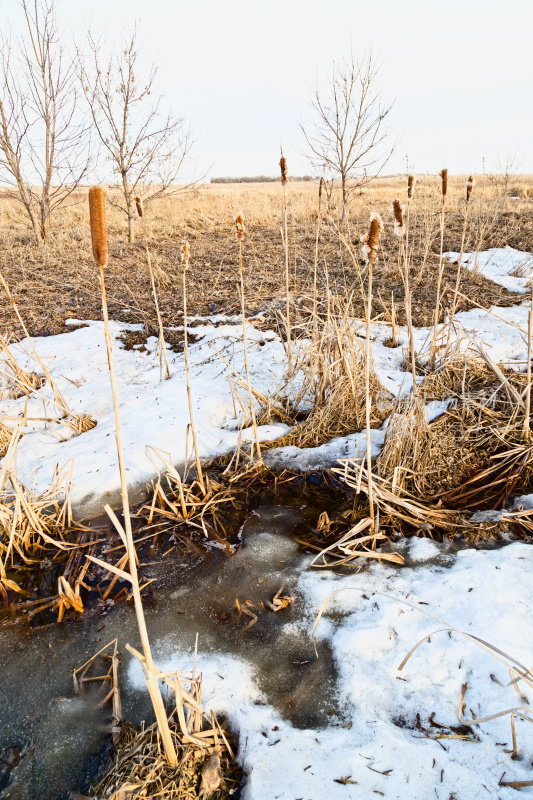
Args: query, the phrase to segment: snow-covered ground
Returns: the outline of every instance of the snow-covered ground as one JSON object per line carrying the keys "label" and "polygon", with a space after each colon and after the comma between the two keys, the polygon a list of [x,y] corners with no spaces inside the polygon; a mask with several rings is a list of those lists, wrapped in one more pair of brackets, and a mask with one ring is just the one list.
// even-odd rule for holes
{"label": "snow-covered ground", "polygon": [[[528,291],[533,272],[533,254],[517,250],[511,247],[507,246],[503,248],[493,248],[483,252],[463,253],[462,266],[475,271],[512,292],[524,293]],[[443,255],[451,261],[456,263],[460,256],[459,252],[450,251]]]}
{"label": "snow-covered ground", "polygon": [[[72,463],[72,502],[75,509],[100,512],[104,504],[117,498],[119,485],[112,402],[102,322],[83,321],[85,326],[68,333],[34,340],[36,348],[71,410],[76,414],[87,413],[96,420],[97,426],[78,437],[61,421],[29,423],[20,441],[17,454],[17,471],[21,479],[41,490],[51,483],[55,466]],[[168,353],[172,378],[161,382],[156,339],[149,339],[146,353],[136,349],[126,350],[119,338],[123,331],[139,330],[142,326],[112,322],[114,358],[117,375],[128,482],[133,488],[143,486],[155,475],[158,458],[148,447],[168,453],[174,464],[183,464],[186,457],[186,438],[191,462],[191,436],[186,437],[189,418],[183,354]],[[200,456],[204,459],[232,451],[241,440],[248,441],[250,430],[240,430],[240,415],[235,416],[231,390],[227,378],[233,374],[211,345],[215,346],[240,374],[244,374],[241,324],[231,323],[216,326],[207,321],[193,330],[200,341],[190,347],[192,393]],[[249,339],[252,384],[259,390],[267,392],[281,381],[285,362],[282,342],[272,333],[263,333],[250,326]],[[0,416],[36,418],[60,416],[49,386],[45,385],[40,393],[33,393],[27,402],[25,397],[0,402]],[[11,348],[20,366],[28,370],[40,371],[25,340]],[[262,440],[278,438],[288,430],[286,425],[261,426],[259,433]]]}
{"label": "snow-covered ground", "polygon": [[[523,704],[513,687],[501,688],[510,679],[506,667],[495,658],[456,633],[438,632],[418,649],[400,673],[398,667],[414,645],[425,636],[447,626],[421,613],[428,612],[470,635],[479,636],[530,667],[533,663],[533,587],[530,581],[532,546],[516,542],[498,550],[464,550],[454,555],[444,546],[425,539],[414,539],[403,546],[408,565],[401,568],[376,563],[353,578],[308,568],[310,557],[302,555],[298,580],[291,592],[296,596],[295,615],[280,631],[280,649],[283,635],[310,635],[319,609],[332,593],[342,590],[331,599],[317,629],[317,638],[329,641],[337,669],[336,690],[342,717],[331,716],[331,724],[318,728],[296,728],[271,706],[258,687],[254,665],[219,648],[204,652],[200,639],[197,669],[203,674],[203,706],[227,715],[239,738],[238,758],[246,772],[244,800],[330,800],[382,796],[404,800],[498,798],[515,798],[515,790],[497,786],[504,772],[504,780],[533,780],[533,725],[516,719],[519,759],[511,760],[512,743],[509,716],[475,726],[476,742],[456,738],[451,726],[457,726],[461,685],[467,683],[464,718],[482,717]],[[192,649],[177,649],[171,640],[153,643],[157,662],[162,671],[185,670],[192,664]],[[146,688],[139,665],[132,659],[128,671],[130,682],[138,689]],[[321,703],[321,685],[316,687],[316,704]]]}
{"label": "snow-covered ground", "polygon": [[[16,468],[21,479],[42,491],[51,483],[56,467],[72,466],[72,505],[82,515],[101,512],[104,502],[116,503],[119,496],[119,479],[114,438],[114,426],[102,322],[84,321],[84,326],[69,333],[35,340],[37,350],[72,411],[91,415],[97,422],[96,427],[77,437],[61,420],[28,422],[18,448]],[[118,379],[128,481],[133,490],[140,490],[156,473],[154,449],[164,451],[177,466],[186,461],[186,439],[191,462],[191,437],[186,437],[189,420],[183,355],[168,351],[172,379],[161,381],[156,339],[149,339],[146,350],[124,348],[120,333],[141,327],[113,321],[114,354]],[[194,318],[196,342],[190,348],[192,396],[200,455],[204,459],[226,453],[250,438],[251,430],[241,430],[241,413],[227,379],[244,374],[242,330],[237,317],[225,318],[219,315],[215,318]],[[526,368],[528,303],[505,308],[475,309],[455,315],[455,334],[463,351],[481,346],[495,363],[502,362],[514,369]],[[399,347],[391,348],[385,344],[391,337],[390,326],[376,322],[372,331],[372,353],[375,370],[385,390],[393,397],[412,391],[412,375],[405,368],[407,330],[399,328]],[[272,466],[304,470],[333,464],[339,458],[363,455],[366,444],[365,433],[355,432],[314,449],[277,448],[269,452],[268,461]],[[283,381],[286,360],[282,342],[273,331],[260,331],[248,324],[252,386],[267,395],[275,392]],[[61,415],[53,401],[50,386],[46,385],[26,399],[0,401],[0,417],[55,418]],[[527,254],[507,248],[478,254],[481,265],[497,264],[500,276],[524,268]],[[30,371],[41,372],[26,341],[10,346],[19,364]],[[419,328],[413,333],[418,354],[427,353],[431,342],[432,328]],[[260,439],[273,441],[289,430],[284,424],[261,426]],[[385,427],[372,432],[373,454],[377,455],[383,443]],[[364,349],[365,326],[356,322],[353,331]],[[438,343],[445,347],[447,333],[441,326]],[[508,278],[526,284],[526,278]],[[246,404],[246,391],[239,389]],[[432,416],[441,412],[427,409]]]}
{"label": "snow-covered ground", "polygon": [[[496,551],[463,551],[454,556],[429,540],[415,540],[406,546],[407,567],[375,564],[352,578],[308,568],[310,559],[302,555],[295,589],[296,611],[285,632],[308,636],[321,603],[335,590],[350,588],[332,598],[316,635],[330,642],[338,673],[336,690],[343,713],[342,723],[307,729],[293,727],[262,695],[251,663],[221,650],[200,651],[205,705],[226,713],[240,736],[239,758],[248,775],[243,796],[248,800],[308,800],[374,797],[455,800],[487,797],[512,798],[515,790],[497,785],[500,780],[530,780],[533,754],[533,727],[517,719],[519,759],[510,759],[511,734],[508,718],[492,720],[475,729],[480,741],[433,737],[446,730],[430,724],[429,717],[444,726],[456,725],[461,685],[467,683],[465,717],[481,716],[521,704],[514,688],[502,688],[509,675],[499,661],[456,634],[438,633],[417,651],[400,675],[398,665],[418,639],[443,626],[400,602],[402,598],[462,629],[484,638],[529,666],[533,663],[533,594],[530,545],[514,543]],[[83,322],[85,326],[70,333],[36,340],[36,347],[73,412],[90,414],[97,422],[96,427],[77,437],[60,421],[28,423],[19,445],[15,466],[20,477],[42,489],[50,484],[56,465],[73,464],[73,505],[96,510],[117,495],[119,487],[111,400],[102,322]],[[184,462],[189,419],[183,355],[168,351],[172,378],[161,382],[156,340],[150,339],[146,350],[126,350],[120,342],[120,332],[138,327],[116,322],[112,324],[129,484],[134,487],[146,483],[156,472],[154,449],[165,451],[176,465]],[[240,429],[241,417],[227,379],[235,373],[244,374],[242,332],[238,320],[219,318],[194,327],[196,339],[190,350],[192,392],[200,454],[203,459],[231,451],[251,433]],[[526,368],[528,303],[506,308],[476,309],[456,315],[456,333],[462,349],[482,347],[493,361],[518,370]],[[410,392],[413,378],[404,368],[408,333],[401,328],[399,347],[385,346],[391,335],[390,327],[376,322],[371,333],[374,366],[384,388],[394,396]],[[272,332],[261,332],[249,325],[251,380],[257,389],[269,395],[282,384],[286,360],[281,340]],[[334,463],[335,459],[364,454],[364,435],[356,432],[313,449],[276,448],[267,456],[274,465],[308,469]],[[0,416],[58,417],[49,385],[29,398],[0,401]],[[493,280],[518,281],[523,292],[529,278],[509,275],[517,269],[528,270],[524,254],[505,250],[507,260],[479,253],[479,263]],[[184,668],[190,661],[190,651],[154,643],[161,669]],[[25,341],[11,348],[22,368],[40,372]],[[432,329],[416,329],[414,342],[420,355],[428,351]],[[262,426],[260,438],[273,440],[287,432],[286,425]],[[384,428],[371,432],[376,455],[383,443]],[[431,418],[443,412],[444,404],[434,404],[426,411]],[[133,665],[129,677],[140,688],[143,678]],[[364,346],[364,327],[354,324],[354,333]]]}

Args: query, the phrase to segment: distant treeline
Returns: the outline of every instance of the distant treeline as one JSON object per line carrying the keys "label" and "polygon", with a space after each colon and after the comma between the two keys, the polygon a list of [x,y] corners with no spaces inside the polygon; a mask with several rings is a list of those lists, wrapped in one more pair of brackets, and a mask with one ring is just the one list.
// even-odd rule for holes
{"label": "distant treeline", "polygon": [[[215,184],[238,183],[251,183],[274,182],[279,182],[281,177],[271,177],[263,175],[250,177],[221,177],[211,178],[211,183]],[[303,176],[289,176],[287,180],[298,182],[307,182],[317,180],[317,178],[309,175]]]}

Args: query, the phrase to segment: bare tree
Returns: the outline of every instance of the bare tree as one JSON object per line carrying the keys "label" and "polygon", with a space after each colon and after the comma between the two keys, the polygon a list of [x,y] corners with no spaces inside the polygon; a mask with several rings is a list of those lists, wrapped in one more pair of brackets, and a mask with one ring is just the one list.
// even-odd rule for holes
{"label": "bare tree", "polygon": [[349,195],[355,189],[363,186],[379,174],[391,156],[393,148],[384,147],[389,133],[384,126],[393,104],[383,104],[379,93],[375,89],[377,70],[371,53],[359,63],[352,57],[349,61],[334,65],[325,90],[316,89],[311,103],[315,119],[309,126],[300,126],[311,151],[311,161],[333,179],[340,180],[342,199],[342,219],[344,219]]}
{"label": "bare tree", "polygon": [[192,145],[192,140],[183,120],[171,114],[160,114],[160,100],[151,103],[151,95],[157,70],[153,65],[145,79],[140,80],[137,71],[139,54],[136,28],[121,49],[106,60],[101,44],[89,34],[89,44],[91,52],[91,69],[87,68],[83,59],[79,57],[79,75],[84,93],[89,105],[97,134],[110,160],[113,172],[120,176],[120,200],[109,199],[126,214],[128,225],[129,242],[134,242],[135,195],[143,195],[144,205],[169,192]]}
{"label": "bare tree", "polygon": [[89,170],[90,154],[87,131],[79,117],[73,59],[67,58],[58,36],[53,0],[21,0],[20,4],[25,20],[25,35],[15,46],[5,34],[0,39],[0,182],[8,187],[11,196],[22,203],[31,223],[36,239],[40,243],[47,243],[51,216],[74,191]]}

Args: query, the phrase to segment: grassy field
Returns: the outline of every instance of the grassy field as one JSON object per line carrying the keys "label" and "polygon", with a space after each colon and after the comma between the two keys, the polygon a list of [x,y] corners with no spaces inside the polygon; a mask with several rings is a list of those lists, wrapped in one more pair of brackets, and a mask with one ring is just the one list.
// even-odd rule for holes
{"label": "grassy field", "polygon": [[[281,232],[282,190],[280,184],[248,184],[201,185],[180,194],[154,202],[145,212],[146,230],[159,288],[164,325],[173,325],[182,310],[180,244],[184,237],[190,242],[190,311],[193,315],[238,312],[238,247],[232,217],[242,209],[246,220],[244,251],[247,313],[268,312],[283,294],[284,253]],[[4,196],[0,198],[0,225],[1,269],[31,333],[39,336],[65,331],[64,320],[69,317],[93,319],[101,318],[100,297],[91,253],[86,193],[80,190],[73,204],[56,216],[50,245],[45,249],[36,247],[20,206]],[[337,227],[338,211],[333,198],[329,211],[322,211],[318,257],[319,295],[324,296],[327,281],[333,295],[351,295],[362,316],[363,308],[356,267],[348,249],[358,250],[359,236],[367,231],[369,212],[378,211],[383,217],[385,228],[374,278],[374,314],[389,315],[393,293],[397,320],[403,322],[403,285],[398,269],[398,242],[392,231],[391,201],[396,197],[406,200],[405,178],[381,178],[351,198],[347,224],[341,233]],[[465,251],[509,245],[527,251],[533,239],[533,177],[510,181],[503,176],[478,178],[465,243]],[[119,211],[108,205],[110,261],[107,276],[111,318],[144,322],[151,333],[156,332],[156,321],[140,228],[136,245],[126,242],[126,223]],[[439,252],[440,180],[436,175],[419,177],[410,213],[411,279],[414,325],[430,324],[435,306],[435,276]],[[291,293],[295,302],[305,302],[312,284],[317,216],[317,183],[300,183],[287,185],[288,237]],[[464,210],[464,177],[451,178],[446,207],[444,250],[459,250]],[[511,296],[503,289],[463,271],[461,292],[481,305],[511,303]],[[3,305],[0,317],[0,331],[7,336],[21,335],[8,304]],[[455,278],[455,268],[446,266],[443,281],[443,309]],[[464,310],[473,304],[462,298],[457,309]]]}

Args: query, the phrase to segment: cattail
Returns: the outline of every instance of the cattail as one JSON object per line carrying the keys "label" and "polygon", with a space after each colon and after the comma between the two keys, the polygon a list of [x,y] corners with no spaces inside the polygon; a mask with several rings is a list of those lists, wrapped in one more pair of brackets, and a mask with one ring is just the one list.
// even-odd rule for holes
{"label": "cattail", "polygon": [[447,193],[448,183],[448,171],[447,169],[443,169],[439,174],[441,178],[442,186],[441,185],[442,190],[442,194],[443,198],[446,197]]}
{"label": "cattail", "polygon": [[319,194],[318,192],[319,201],[320,201],[322,197],[322,193],[324,188],[325,182],[323,177],[320,178],[319,187]]}
{"label": "cattail", "polygon": [[466,184],[466,203],[468,204],[470,201],[473,189],[475,184],[475,180],[474,176],[469,176],[467,181]]}
{"label": "cattail", "polygon": [[106,190],[99,186],[94,186],[89,191],[90,224],[92,241],[93,254],[96,262],[99,267],[106,267],[108,263],[108,253],[107,244],[105,206]]}
{"label": "cattail", "polygon": [[243,212],[241,212],[234,217],[236,229],[238,239],[242,239],[245,231],[244,218]]}
{"label": "cattail", "polygon": [[392,203],[392,206],[394,218],[394,234],[400,238],[404,236],[405,232],[405,228],[403,214],[403,209],[399,199],[395,199]]}
{"label": "cattail", "polygon": [[287,164],[286,159],[283,155],[283,153],[282,153],[279,164],[281,172],[281,179],[282,185],[286,184],[288,179],[287,176]]}
{"label": "cattail", "polygon": [[409,175],[408,177],[407,194],[408,199],[411,200],[414,194],[415,178],[413,175]]}
{"label": "cattail", "polygon": [[374,212],[370,215],[370,225],[368,233],[361,238],[362,245],[361,250],[362,257],[366,262],[375,263],[377,259],[377,250],[381,233],[383,229],[383,223],[381,217],[378,213]]}
{"label": "cattail", "polygon": [[136,206],[136,208],[139,218],[143,218],[143,206],[141,198],[139,196],[135,196],[134,199]]}
{"label": "cattail", "polygon": [[187,240],[183,240],[181,248],[181,259],[184,271],[188,271],[189,261],[189,244]]}

